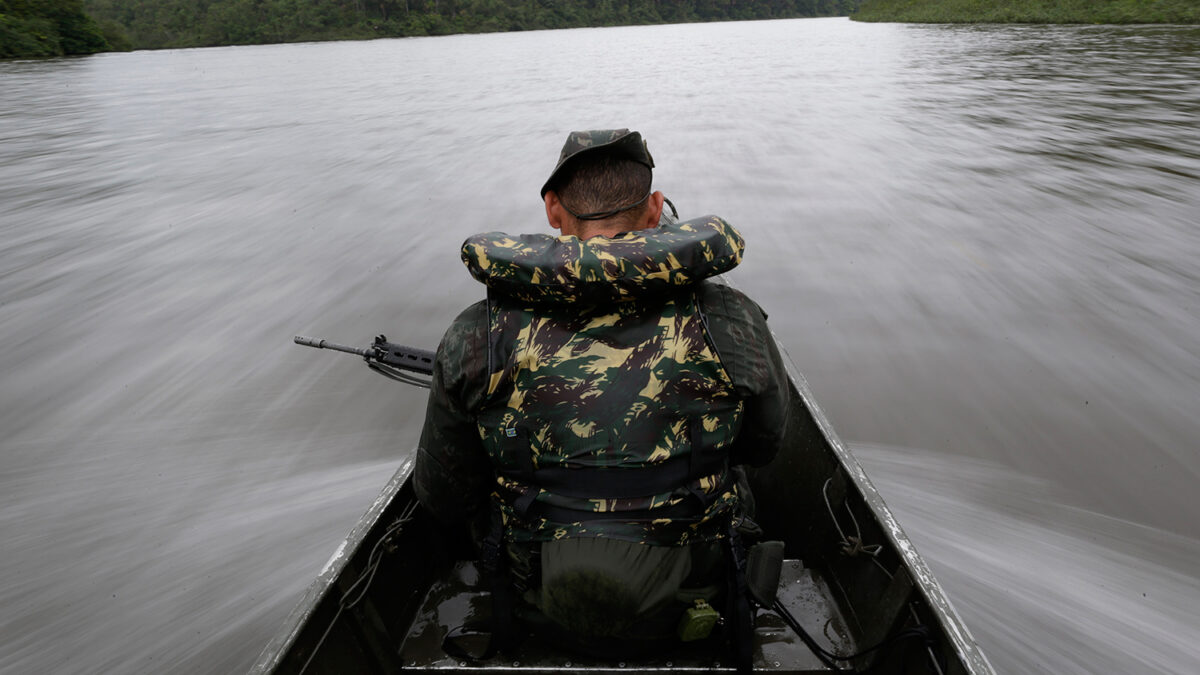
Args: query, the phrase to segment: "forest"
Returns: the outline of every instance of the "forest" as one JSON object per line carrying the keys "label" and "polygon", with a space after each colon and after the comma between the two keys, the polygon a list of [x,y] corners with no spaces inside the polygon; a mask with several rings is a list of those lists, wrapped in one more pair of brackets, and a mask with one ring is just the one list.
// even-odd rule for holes
{"label": "forest", "polygon": [[1200,23],[1200,3],[1196,0],[259,0],[0,0],[0,58],[70,55],[115,50],[171,48],[453,34],[581,27],[849,15],[856,20],[945,23]]}
{"label": "forest", "polygon": [[1200,0],[898,0],[864,0],[859,11],[852,16],[854,20],[880,22],[946,23],[1023,23],[1046,24],[1148,24],[1152,23],[1191,24],[1200,23]]}
{"label": "forest", "polygon": [[0,0],[0,9],[15,3],[84,3],[94,34],[112,49],[148,49],[433,35],[600,26],[848,15],[861,0]]}
{"label": "forest", "polygon": [[[0,58],[52,56],[95,53],[113,48],[102,33],[101,26],[85,12],[82,0],[0,0]],[[118,48],[122,46],[118,39]]]}

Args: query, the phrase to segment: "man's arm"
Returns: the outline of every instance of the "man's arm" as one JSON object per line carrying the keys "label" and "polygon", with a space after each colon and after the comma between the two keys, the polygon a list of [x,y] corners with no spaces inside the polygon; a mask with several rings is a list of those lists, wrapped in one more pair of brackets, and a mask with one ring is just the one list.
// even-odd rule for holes
{"label": "man's arm", "polygon": [[486,380],[487,319],[486,303],[480,302],[464,310],[450,326],[438,347],[424,426],[418,446],[414,474],[414,489],[419,502],[445,525],[472,524],[486,508],[493,481],[492,466],[480,440],[473,416],[474,407],[479,403]]}
{"label": "man's arm", "polygon": [[781,448],[786,438],[791,406],[790,385],[786,368],[774,338],[767,325],[765,312],[755,303],[739,291],[717,283],[706,283],[701,297],[703,309],[708,316],[711,335],[726,369],[734,383],[735,390],[744,400],[745,409],[742,427],[731,453],[731,463],[761,466],[771,461]]}

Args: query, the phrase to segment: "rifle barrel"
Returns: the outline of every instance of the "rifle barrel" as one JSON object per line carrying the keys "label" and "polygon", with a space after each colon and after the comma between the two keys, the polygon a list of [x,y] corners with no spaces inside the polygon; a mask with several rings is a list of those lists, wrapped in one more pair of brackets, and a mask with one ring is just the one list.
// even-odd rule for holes
{"label": "rifle barrel", "polygon": [[365,349],[352,347],[319,339],[303,336],[295,336],[294,340],[296,344],[321,349],[329,349],[358,355],[366,357],[374,354],[374,350],[370,348]]}

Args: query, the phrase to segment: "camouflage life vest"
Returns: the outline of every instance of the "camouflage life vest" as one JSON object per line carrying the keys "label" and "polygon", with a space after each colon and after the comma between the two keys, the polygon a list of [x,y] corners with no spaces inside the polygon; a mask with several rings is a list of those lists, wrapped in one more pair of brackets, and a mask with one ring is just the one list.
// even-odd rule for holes
{"label": "camouflage life vest", "polygon": [[489,286],[489,379],[484,403],[476,416],[480,438],[498,474],[494,497],[499,502],[510,541],[542,541],[577,536],[599,536],[669,546],[718,538],[724,533],[725,515],[738,501],[728,465],[729,448],[740,430],[743,407],[712,343],[697,296],[697,284],[739,264],[743,247],[741,236],[720,218],[710,217],[620,235],[587,239],[533,235],[513,237],[499,233],[478,234],[465,242],[462,256],[475,278]]}

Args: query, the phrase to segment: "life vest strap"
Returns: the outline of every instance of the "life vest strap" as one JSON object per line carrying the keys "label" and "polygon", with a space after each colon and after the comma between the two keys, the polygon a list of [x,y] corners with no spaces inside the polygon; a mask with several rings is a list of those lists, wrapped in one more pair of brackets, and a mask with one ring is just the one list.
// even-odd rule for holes
{"label": "life vest strap", "polygon": [[676,504],[658,508],[641,510],[587,511],[562,507],[540,501],[531,502],[524,512],[517,511],[522,518],[540,518],[559,523],[586,522],[606,520],[610,521],[643,522],[666,519],[675,520],[694,520],[700,518],[705,512],[705,505],[689,498]]}
{"label": "life vest strap", "polygon": [[523,467],[508,471],[501,470],[501,475],[526,484],[568,497],[587,499],[618,499],[642,497],[669,493],[704,477],[727,473],[728,465],[725,457],[718,457],[705,462],[694,459],[690,455],[636,468],[611,467],[583,468],[549,467],[534,469],[530,472]]}

